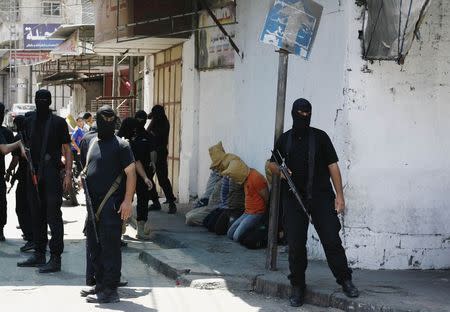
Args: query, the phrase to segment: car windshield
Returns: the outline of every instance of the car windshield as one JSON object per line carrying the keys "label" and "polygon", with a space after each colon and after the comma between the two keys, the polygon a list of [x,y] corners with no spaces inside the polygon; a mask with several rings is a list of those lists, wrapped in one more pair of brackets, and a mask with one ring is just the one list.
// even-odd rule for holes
{"label": "car windshield", "polygon": [[13,110],[21,110],[30,111],[35,110],[35,105],[31,104],[18,104],[14,105],[14,106]]}

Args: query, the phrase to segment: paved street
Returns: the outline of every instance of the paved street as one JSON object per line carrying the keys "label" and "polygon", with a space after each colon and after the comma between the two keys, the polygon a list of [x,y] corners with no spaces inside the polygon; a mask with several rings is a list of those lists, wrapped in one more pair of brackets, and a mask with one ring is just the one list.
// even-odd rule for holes
{"label": "paved street", "polygon": [[[14,210],[14,191],[8,195],[8,223],[5,229],[5,235],[8,241],[0,243],[0,306],[2,311],[81,311],[102,310],[139,312],[140,311],[184,311],[266,311],[339,311],[334,309],[328,309],[306,306],[302,309],[295,309],[288,307],[285,300],[264,297],[253,293],[245,292],[232,292],[225,290],[205,290],[181,287],[177,287],[175,282],[157,273],[142,263],[138,258],[140,247],[138,242],[129,242],[129,246],[123,250],[123,277],[129,281],[129,287],[120,289],[121,302],[114,305],[94,305],[86,303],[79,295],[79,291],[84,287],[84,239],[81,232],[85,214],[84,206],[63,208],[63,215],[65,222],[65,251],[63,255],[63,261],[62,272],[48,275],[38,274],[34,268],[17,268],[16,262],[25,258],[27,254],[20,253],[19,248],[24,243],[20,238],[21,231],[16,229],[17,219]],[[129,226],[126,234],[134,238],[134,230]]]}

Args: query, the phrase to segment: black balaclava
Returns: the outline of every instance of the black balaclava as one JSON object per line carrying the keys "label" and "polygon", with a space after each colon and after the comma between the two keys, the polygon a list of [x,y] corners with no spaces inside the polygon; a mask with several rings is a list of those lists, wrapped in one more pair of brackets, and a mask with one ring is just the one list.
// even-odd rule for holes
{"label": "black balaclava", "polygon": [[147,118],[147,114],[145,111],[141,110],[140,110],[136,112],[135,117],[138,123],[138,130],[140,131],[145,130],[145,126]]}
{"label": "black balaclava", "polygon": [[105,105],[98,109],[96,115],[97,127],[98,137],[100,140],[104,140],[113,137],[114,135],[115,128],[117,117],[115,113],[109,105]]}
{"label": "black balaclava", "polygon": [[301,98],[296,100],[293,104],[291,113],[293,120],[293,125],[292,129],[295,136],[299,137],[303,137],[308,131],[310,124],[311,118],[311,114],[307,116],[300,115],[298,112],[299,111],[311,113],[312,112],[312,107],[309,101],[305,99]]}
{"label": "black balaclava", "polygon": [[24,130],[25,125],[25,121],[26,117],[21,115],[19,115],[14,119],[14,123],[16,127],[17,132],[20,132]]}
{"label": "black balaclava", "polygon": [[120,128],[117,134],[117,136],[130,140],[134,137],[136,133],[136,129],[138,128],[138,123],[139,123],[137,119],[130,117],[128,117],[123,120]]}
{"label": "black balaclava", "polygon": [[5,107],[3,103],[1,101],[0,103],[0,126],[2,125],[4,120],[5,114]]}
{"label": "black balaclava", "polygon": [[50,112],[51,98],[51,94],[48,90],[43,89],[39,90],[35,93],[35,102],[36,106],[37,118],[41,120],[45,120],[49,114]]}

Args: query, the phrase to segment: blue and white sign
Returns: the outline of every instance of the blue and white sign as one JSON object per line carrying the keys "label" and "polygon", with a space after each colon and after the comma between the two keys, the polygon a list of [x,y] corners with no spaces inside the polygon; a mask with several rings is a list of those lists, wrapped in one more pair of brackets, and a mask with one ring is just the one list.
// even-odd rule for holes
{"label": "blue and white sign", "polygon": [[261,42],[273,45],[288,52],[302,57],[308,59],[310,55],[313,43],[317,33],[323,9],[322,6],[311,0],[276,0],[268,14],[264,28],[260,38]]}
{"label": "blue and white sign", "polygon": [[60,24],[24,24],[24,49],[35,50],[51,50],[55,48],[65,41],[64,40],[54,39],[49,39],[49,37],[56,31]]}

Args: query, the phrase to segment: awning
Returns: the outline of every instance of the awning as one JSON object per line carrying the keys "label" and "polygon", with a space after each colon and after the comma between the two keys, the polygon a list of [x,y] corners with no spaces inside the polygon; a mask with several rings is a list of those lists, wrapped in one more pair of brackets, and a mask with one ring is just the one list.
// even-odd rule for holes
{"label": "awning", "polygon": [[95,25],[91,24],[66,24],[59,26],[57,29],[49,38],[58,39],[64,39],[70,37],[75,31],[79,29],[83,29],[83,31],[87,33],[91,30],[92,36],[91,34],[92,39],[94,37],[94,33]]}

